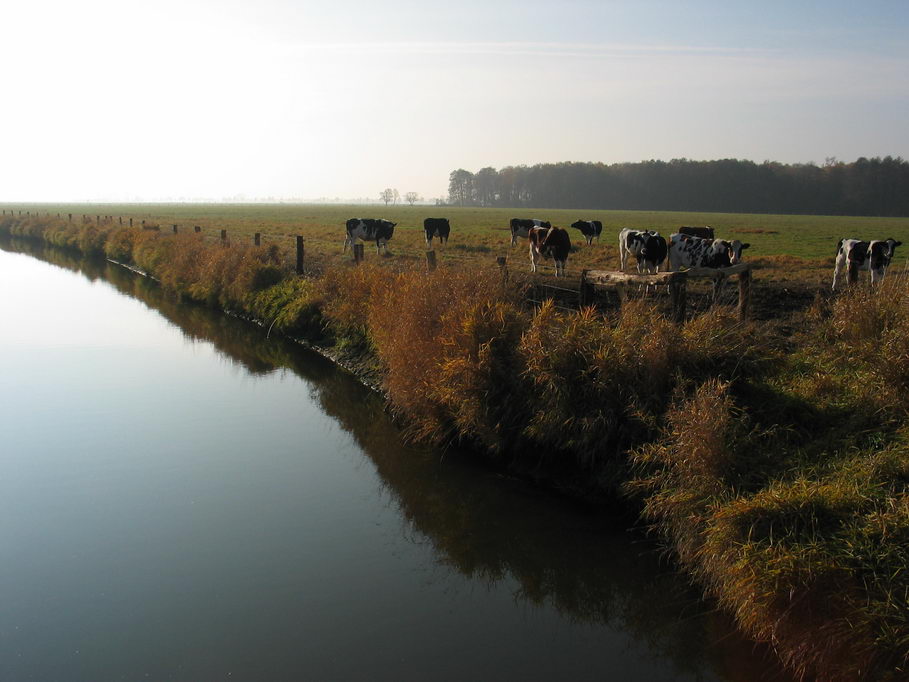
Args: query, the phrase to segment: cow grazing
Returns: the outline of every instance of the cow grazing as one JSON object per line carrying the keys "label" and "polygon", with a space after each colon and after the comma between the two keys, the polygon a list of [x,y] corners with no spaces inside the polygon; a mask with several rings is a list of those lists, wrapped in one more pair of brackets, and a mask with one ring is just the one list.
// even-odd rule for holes
{"label": "cow grazing", "polygon": [[677,233],[686,235],[699,237],[707,239],[715,239],[714,229],[710,226],[682,226],[678,228]]}
{"label": "cow grazing", "polygon": [[440,244],[447,244],[448,239],[450,232],[450,226],[448,218],[426,218],[424,221],[424,226],[427,248],[431,248],[433,238],[438,237]]}
{"label": "cow grazing", "polygon": [[727,267],[738,264],[742,259],[742,251],[750,247],[750,244],[735,240],[731,241],[715,239],[708,239],[676,233],[671,235],[669,245],[669,269],[676,272],[681,268],[690,268],[697,267],[716,268]]}
{"label": "cow grazing", "polygon": [[620,231],[619,238],[620,267],[623,272],[626,268],[629,255],[634,256],[637,263],[637,272],[642,273],[654,273],[659,272],[659,266],[666,260],[667,250],[666,240],[654,230],[640,231],[626,228]]}
{"label": "cow grazing", "polygon": [[526,219],[512,218],[510,221],[510,227],[512,236],[511,243],[512,248],[516,245],[518,237],[526,238],[530,229],[534,227],[540,227],[551,228],[551,223],[547,221],[543,221],[535,219]]}
{"label": "cow grazing", "polygon": [[901,245],[900,241],[890,238],[885,240],[874,240],[869,242],[853,239],[843,239],[839,240],[832,289],[836,290],[840,272],[848,268],[848,264],[852,264],[860,270],[869,270],[871,274],[871,283],[875,284],[883,279],[885,272],[893,257],[896,247]]}
{"label": "cow grazing", "polygon": [[580,230],[583,236],[585,237],[587,245],[590,246],[594,238],[596,238],[598,242],[602,229],[602,221],[587,221],[579,220],[571,224],[571,227]]}
{"label": "cow grazing", "polygon": [[347,236],[344,243],[343,251],[357,239],[365,241],[375,241],[378,254],[383,247],[387,251],[387,243],[392,237],[396,223],[381,219],[367,219],[353,218],[346,221],[346,228]]}
{"label": "cow grazing", "polygon": [[565,275],[565,266],[571,247],[570,237],[567,231],[558,227],[531,227],[528,232],[528,239],[530,246],[531,272],[536,272],[538,256],[541,256],[554,259],[557,277]]}

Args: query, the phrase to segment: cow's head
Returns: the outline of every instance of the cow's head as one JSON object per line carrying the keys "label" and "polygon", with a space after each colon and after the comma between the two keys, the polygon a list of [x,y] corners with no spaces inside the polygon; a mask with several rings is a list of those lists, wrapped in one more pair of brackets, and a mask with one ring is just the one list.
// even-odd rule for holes
{"label": "cow's head", "polygon": [[647,233],[644,239],[644,244],[641,253],[641,257],[646,261],[655,263],[658,265],[664,261],[667,255],[667,243],[665,238],[655,232],[651,233]]}
{"label": "cow's head", "polygon": [[571,227],[576,229],[583,230],[587,225],[587,221],[578,220],[570,225],[572,226]]}
{"label": "cow's head", "polygon": [[734,240],[731,242],[725,242],[728,246],[729,261],[730,265],[736,265],[742,261],[742,251],[750,247],[750,243],[743,243],[739,240]]}

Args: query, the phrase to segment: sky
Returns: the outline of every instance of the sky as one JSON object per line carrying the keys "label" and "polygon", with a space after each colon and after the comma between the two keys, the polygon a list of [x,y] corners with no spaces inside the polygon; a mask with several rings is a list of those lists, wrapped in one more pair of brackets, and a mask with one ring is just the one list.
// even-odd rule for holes
{"label": "sky", "polygon": [[799,163],[889,155],[909,158],[909,3],[904,0],[762,0],[598,0],[322,1],[296,0],[28,0],[0,5],[0,151],[0,202],[257,198],[375,198],[387,187],[416,192],[428,200],[445,195],[451,170],[564,161],[632,162],[646,160],[738,158]]}

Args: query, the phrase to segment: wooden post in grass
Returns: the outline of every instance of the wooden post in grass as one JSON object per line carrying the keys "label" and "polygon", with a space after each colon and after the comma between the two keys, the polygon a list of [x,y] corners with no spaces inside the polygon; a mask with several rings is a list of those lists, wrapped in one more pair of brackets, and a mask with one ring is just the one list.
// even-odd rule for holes
{"label": "wooden post in grass", "polygon": [[226,229],[222,229],[220,235],[220,239],[222,244],[226,244],[227,242],[227,233]]}
{"label": "wooden post in grass", "polygon": [[96,214],[96,225],[100,225],[101,219],[100,221],[100,216],[97,216]]}
{"label": "wooden post in grass", "polygon": [[364,255],[364,245],[361,243],[356,243],[352,245],[354,260],[355,264],[359,265],[363,261]]}
{"label": "wooden post in grass", "polygon": [[119,226],[120,224],[122,227],[123,221],[122,215],[118,217],[119,222]]}
{"label": "wooden post in grass", "polygon": [[740,320],[744,321],[748,318],[750,305],[751,291],[751,270],[748,269],[739,274],[739,295],[738,312]]}
{"label": "wooden post in grass", "polygon": [[499,266],[503,284],[507,281],[508,277],[507,262],[507,256],[497,256],[496,261],[497,265]]}
{"label": "wooden post in grass", "polygon": [[201,231],[201,227],[197,225],[195,225],[194,228],[194,232],[196,233],[200,233]]}
{"label": "wooden post in grass", "polygon": [[143,219],[141,222],[141,225],[144,230],[147,222]]}
{"label": "wooden post in grass", "polygon": [[674,323],[683,323],[686,315],[687,293],[687,277],[683,275],[671,279],[668,286],[671,306],[671,316]]}
{"label": "wooden post in grass", "polygon": [[177,224],[173,224],[172,227],[174,235],[178,233],[178,226]]}
{"label": "wooden post in grass", "polygon": [[436,258],[436,254],[434,250],[427,250],[426,253],[426,259],[428,270],[431,271],[435,270],[437,265]]}
{"label": "wooden post in grass", "polygon": [[304,275],[304,240],[302,236],[298,235],[296,237],[296,275]]}
{"label": "wooden post in grass", "polygon": [[129,219],[129,227],[133,227],[133,219],[131,216]]}
{"label": "wooden post in grass", "polygon": [[258,247],[259,246],[261,245],[261,234],[257,232],[257,233],[254,234],[254,245]]}

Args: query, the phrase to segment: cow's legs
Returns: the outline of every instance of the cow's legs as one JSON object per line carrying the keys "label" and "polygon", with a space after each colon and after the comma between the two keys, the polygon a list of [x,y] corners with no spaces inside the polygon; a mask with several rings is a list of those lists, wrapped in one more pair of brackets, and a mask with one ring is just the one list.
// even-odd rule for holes
{"label": "cow's legs", "polygon": [[622,241],[620,240],[619,248],[620,252],[620,270],[624,272],[626,268],[627,259],[628,253]]}
{"label": "cow's legs", "polygon": [[586,243],[589,247],[590,246],[592,245],[593,237],[592,235],[589,235],[585,237],[586,239]]}
{"label": "cow's legs", "polygon": [[513,231],[512,233],[511,242],[511,247],[515,246],[517,242],[517,233]]}
{"label": "cow's legs", "polygon": [[350,237],[349,233],[344,242],[342,253],[345,253],[348,247],[352,243],[351,236]]}
{"label": "cow's legs", "polygon": [[879,282],[884,278],[885,270],[884,268],[869,268],[870,270],[871,284],[872,286]]}
{"label": "cow's legs", "polygon": [[532,242],[530,244],[529,251],[531,262],[531,272],[536,274],[537,268],[537,253]]}
{"label": "cow's legs", "polygon": [[838,279],[841,271],[848,268],[843,268],[846,264],[846,259],[841,252],[836,258],[834,275],[833,277],[832,290],[836,291],[838,283]]}
{"label": "cow's legs", "polygon": [[[428,250],[432,248],[432,244],[433,236],[428,233],[426,235],[426,242],[427,248]],[[441,242],[441,237],[440,240]]]}

